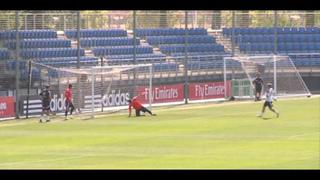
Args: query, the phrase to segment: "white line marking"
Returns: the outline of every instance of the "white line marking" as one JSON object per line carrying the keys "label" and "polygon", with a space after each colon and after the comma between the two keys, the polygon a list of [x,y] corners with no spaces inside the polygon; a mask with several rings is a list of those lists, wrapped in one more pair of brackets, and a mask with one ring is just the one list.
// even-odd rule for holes
{"label": "white line marking", "polygon": [[93,156],[94,155],[84,155],[80,156],[67,158],[62,158],[50,159],[44,160],[30,161],[26,161],[12,162],[0,163],[0,166],[13,165],[19,165],[29,163],[27,164],[32,163],[48,162],[59,161],[74,159],[79,159],[81,158]]}

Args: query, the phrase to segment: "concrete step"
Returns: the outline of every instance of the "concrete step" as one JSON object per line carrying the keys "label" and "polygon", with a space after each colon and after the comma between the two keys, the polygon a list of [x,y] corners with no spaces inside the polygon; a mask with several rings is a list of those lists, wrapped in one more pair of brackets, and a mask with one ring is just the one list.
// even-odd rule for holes
{"label": "concrete step", "polygon": [[[211,34],[216,38],[217,43],[221,44],[225,47],[226,51],[231,53],[232,51],[232,43],[230,38],[227,38],[223,36],[222,31],[217,31]],[[235,49],[235,55],[242,55],[238,46],[236,44]]]}
{"label": "concrete step", "polygon": [[149,45],[146,40],[142,39],[140,39],[140,44],[143,45]]}
{"label": "concrete step", "polygon": [[71,47],[73,48],[77,48],[77,41],[73,40],[71,40]]}
{"label": "concrete step", "polygon": [[85,54],[92,54],[92,50],[90,49],[85,49]]}
{"label": "concrete step", "polygon": [[94,55],[91,49],[86,49],[85,52],[85,56],[90,57],[94,57]]}
{"label": "concrete step", "polygon": [[160,49],[157,47],[153,47],[153,52],[156,53],[161,53]]}
{"label": "concrete step", "polygon": [[62,39],[67,39],[67,38],[64,33],[64,31],[57,31],[57,38]]}

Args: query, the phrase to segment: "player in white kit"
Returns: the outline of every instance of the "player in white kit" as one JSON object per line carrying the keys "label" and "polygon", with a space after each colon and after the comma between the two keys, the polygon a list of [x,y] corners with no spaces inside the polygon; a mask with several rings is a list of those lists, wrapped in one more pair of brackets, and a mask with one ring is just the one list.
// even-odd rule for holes
{"label": "player in white kit", "polygon": [[260,115],[258,115],[258,117],[262,117],[265,111],[266,106],[268,106],[269,109],[277,115],[277,119],[279,116],[279,112],[274,109],[273,110],[273,105],[272,103],[273,99],[277,100],[274,97],[274,91],[272,87],[272,85],[273,84],[269,83],[267,85],[268,88],[266,92],[266,99],[263,105],[263,107]]}

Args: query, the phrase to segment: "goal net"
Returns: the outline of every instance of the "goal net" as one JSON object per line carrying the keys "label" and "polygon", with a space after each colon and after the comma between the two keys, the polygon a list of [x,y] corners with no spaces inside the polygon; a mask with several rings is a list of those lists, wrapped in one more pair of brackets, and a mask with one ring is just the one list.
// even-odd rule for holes
{"label": "goal net", "polygon": [[[38,79],[39,83],[31,85],[34,87],[42,88],[46,85],[50,85],[50,89],[52,94],[52,99],[50,104],[50,108],[52,112],[58,115],[64,115],[65,109],[65,101],[64,92],[70,83],[71,84],[73,93],[73,103],[75,107],[75,114],[79,115],[79,118],[90,118],[100,114],[116,112],[128,108],[128,104],[127,100],[135,96],[137,96],[145,106],[151,108],[152,102],[152,97],[150,92],[152,89],[152,85],[153,69],[151,64],[128,65],[110,66],[96,66],[82,67],[81,69],[73,68],[69,68],[55,67],[33,62],[32,65],[32,71],[37,71],[39,77],[33,77],[32,79]],[[37,74],[35,73],[30,73],[34,76]]]}
{"label": "goal net", "polygon": [[[231,80],[232,96],[239,98],[253,98],[255,90],[254,91],[253,81],[256,77],[256,74],[259,73],[264,82],[263,85],[262,93],[264,92],[266,87],[267,83],[272,83],[274,89],[278,97],[297,96],[306,96],[310,95],[310,91],[306,85],[291,59],[287,56],[279,56],[275,55],[273,56],[259,56],[237,57],[228,57],[224,58],[224,82]],[[240,64],[238,67],[230,66],[228,61],[233,60],[240,62]]]}

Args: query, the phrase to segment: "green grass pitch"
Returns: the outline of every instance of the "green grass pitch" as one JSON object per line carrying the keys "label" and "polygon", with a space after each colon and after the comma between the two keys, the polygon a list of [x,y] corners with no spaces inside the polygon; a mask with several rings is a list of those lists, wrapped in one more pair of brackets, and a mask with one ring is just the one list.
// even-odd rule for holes
{"label": "green grass pitch", "polygon": [[81,120],[76,118],[66,121],[55,119],[49,123],[38,123],[38,119],[5,121],[0,123],[0,169],[320,169],[320,136],[319,132],[320,126],[320,97],[293,99],[285,99],[274,102],[275,108],[281,112],[279,119],[267,109],[264,119],[256,117],[262,106],[262,102],[237,102],[196,104],[184,105],[167,108],[154,108],[153,111],[159,115],[154,117],[147,116],[138,118],[134,117],[128,118],[126,113],[118,113],[90,120]]}

